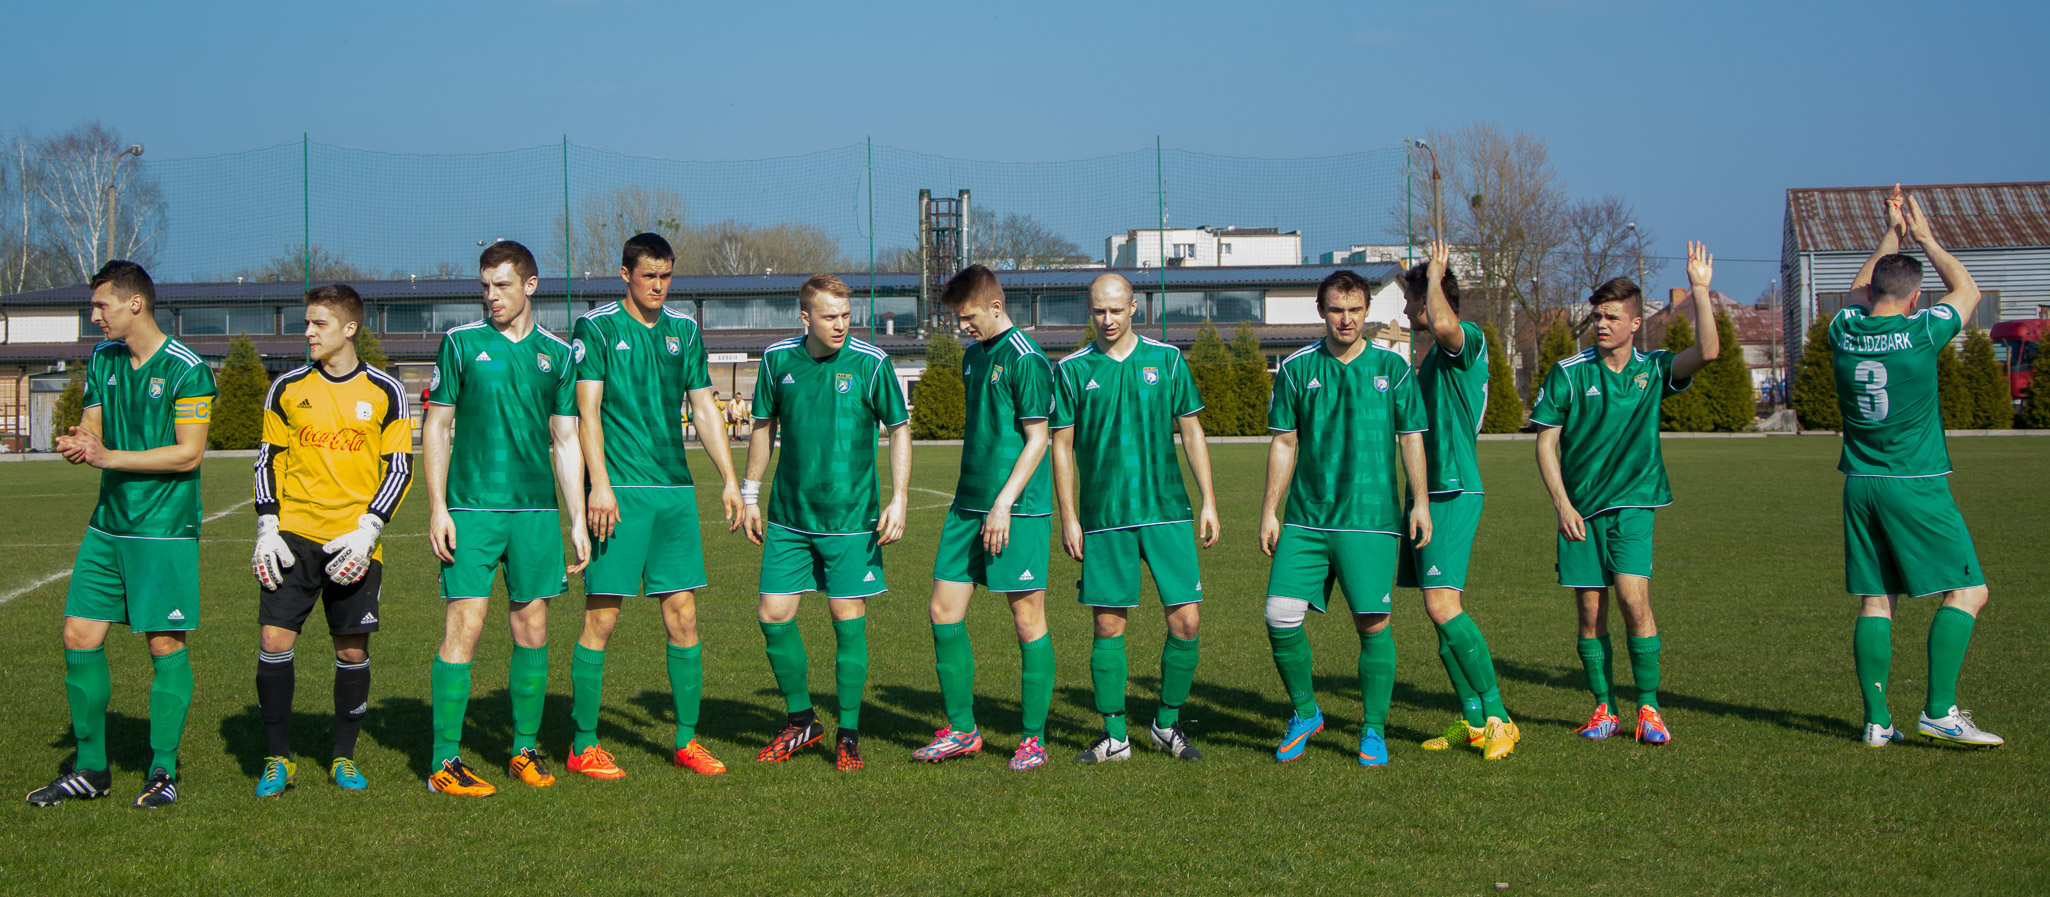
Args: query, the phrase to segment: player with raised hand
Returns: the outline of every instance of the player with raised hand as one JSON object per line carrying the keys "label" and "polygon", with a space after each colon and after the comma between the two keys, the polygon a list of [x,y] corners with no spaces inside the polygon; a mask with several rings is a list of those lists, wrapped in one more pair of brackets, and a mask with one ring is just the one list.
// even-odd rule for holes
{"label": "player with raised hand", "polygon": [[1513,751],[1521,735],[1503,705],[1491,654],[1481,631],[1463,607],[1469,561],[1484,501],[1477,457],[1477,437],[1488,399],[1489,362],[1484,330],[1459,318],[1459,283],[1449,268],[1450,248],[1440,240],[1428,246],[1428,264],[1405,271],[1402,288],[1413,334],[1429,337],[1415,371],[1419,392],[1430,426],[1424,438],[1433,534],[1428,546],[1405,545],[1396,572],[1397,587],[1422,589],[1425,610],[1438,632],[1440,656],[1464,714],[1444,735],[1423,742],[1426,750],[1444,750],[1456,743],[1480,747],[1486,760],[1502,759]]}
{"label": "player with raised hand", "polygon": [[660,235],[642,232],[624,242],[620,271],[628,298],[592,309],[575,323],[576,402],[590,489],[588,517],[597,546],[585,578],[586,611],[572,666],[574,734],[567,768],[595,778],[616,780],[625,774],[596,738],[607,646],[624,600],[644,593],[658,601],[667,637],[667,669],[678,726],[672,763],[701,774],[723,774],[727,769],[696,738],[703,679],[694,591],[707,585],[695,488],[688,466],[683,426],[686,419],[699,422],[697,436],[723,481],[721,500],[729,530],[740,528],[745,510],[720,411],[714,400],[700,326],[693,318],[665,304],[676,255]]}
{"label": "player with raised hand", "polygon": [[1365,716],[1356,754],[1362,766],[1384,766],[1388,761],[1384,730],[1394,683],[1397,650],[1389,626],[1393,579],[1405,535],[1420,549],[1434,540],[1430,501],[1412,503],[1404,521],[1403,480],[1397,478],[1397,451],[1412,497],[1429,494],[1423,433],[1428,424],[1413,370],[1403,354],[1374,344],[1364,335],[1370,288],[1356,272],[1340,269],[1320,282],[1316,304],[1325,324],[1325,337],[1282,360],[1267,415],[1271,434],[1259,537],[1262,550],[1272,558],[1265,613],[1275,664],[1294,710],[1275,754],[1283,762],[1301,757],[1311,737],[1324,729],[1324,717],[1314,697],[1311,648],[1302,627],[1309,609],[1324,613],[1332,583],[1343,589],[1360,639],[1359,672]]}
{"label": "player with raised hand", "polygon": [[[785,699],[789,720],[755,759],[778,763],[825,736],[810,697],[807,654],[795,618],[803,593],[824,593],[838,646],[835,658],[837,696],[836,767],[846,772],[865,766],[859,747],[859,715],[868,667],[866,599],[887,591],[880,548],[902,538],[906,521],[912,448],[907,407],[888,355],[874,345],[849,335],[851,291],[839,277],[818,273],[799,288],[799,316],[806,334],[775,343],[763,351],[755,386],[754,416],[742,486],[747,538],[764,548],[760,570],[758,616],[771,669]],[[878,503],[875,438],[878,424],[890,433],[891,499],[887,507]],[[765,514],[758,495],[779,435],[782,446]]]}
{"label": "player with raised hand", "polygon": [[140,265],[120,260],[107,262],[91,279],[91,319],[108,337],[94,348],[86,369],[83,419],[55,442],[65,460],[102,470],[98,499],[74,564],[64,610],[65,685],[78,752],[67,769],[49,784],[26,795],[35,806],[106,796],[112,788],[106,748],[106,715],[112,679],[103,644],[114,622],[145,634],[154,669],[149,701],[150,765],[144,788],[133,804],[139,808],[161,807],[177,801],[178,752],[194,687],[185,635],[199,624],[198,540],[201,521],[200,472],[216,389],[211,369],[194,351],[161,331],[154,317],[155,293],[152,279]]}
{"label": "player with raised hand", "polygon": [[1012,770],[1032,769],[1045,764],[1044,729],[1051,702],[1055,663],[1045,616],[1044,587],[1049,567],[1052,510],[1048,423],[1054,404],[1051,364],[1035,342],[1008,317],[1002,287],[993,271],[973,264],[948,281],[939,300],[956,315],[958,328],[975,340],[963,355],[966,409],[959,479],[940,537],[934,568],[934,590],[929,609],[935,648],[935,668],[948,721],[930,743],[914,752],[914,759],[932,762],[977,754],[984,744],[973,714],[974,661],[965,619],[977,583],[1008,598],[1021,653],[1022,740],[1010,763]]}
{"label": "player with raised hand", "polygon": [[[1878,248],[1855,277],[1844,307],[1828,325],[1833,368],[1843,426],[1843,449],[1838,469],[1846,475],[1843,498],[1847,590],[1862,601],[1852,643],[1865,709],[1864,742],[1878,748],[1901,739],[1884,700],[1891,659],[1891,624],[1897,595],[1943,595],[1928,635],[1929,675],[1918,731],[1932,738],[1973,746],[1999,746],[2005,740],[1976,726],[1970,711],[1957,707],[1956,684],[1977,616],[1990,594],[1968,529],[1944,478],[1951,472],[1940,409],[1935,359],[1971,318],[1982,297],[1971,275],[1937,240],[1918,202],[1896,187],[1888,202],[1889,223]],[[1920,261],[1897,251],[1904,234],[1920,245],[1948,292],[1940,301],[1917,311],[1923,271]]]}
{"label": "player with raised hand", "polygon": [[293,783],[297,771],[289,741],[295,678],[293,652],[297,636],[316,603],[322,604],[335,653],[333,754],[328,773],[336,786],[357,791],[369,786],[353,758],[370,688],[368,641],[379,625],[382,572],[380,535],[409,490],[412,468],[412,421],[401,382],[359,360],[354,339],[365,321],[364,304],[354,288],[340,283],[307,291],[304,314],[309,363],[274,379],[266,395],[254,483],[258,533],[251,567],[261,587],[258,597],[259,647],[255,689],[268,740],[268,756],[254,792],[260,797],[280,794]]}
{"label": "player with raised hand", "polygon": [[[488,318],[449,329],[439,349],[423,425],[423,458],[430,503],[429,543],[441,563],[441,592],[447,603],[444,634],[431,672],[433,743],[430,791],[463,796],[485,796],[496,792],[461,760],[459,751],[471,687],[471,666],[491,598],[494,575],[503,566],[513,648],[508,681],[514,729],[508,772],[532,788],[553,785],[537,743],[548,682],[547,605],[567,589],[566,573],[583,569],[592,552],[584,524],[583,465],[575,419],[573,368],[570,345],[533,322],[531,299],[539,284],[535,257],[520,243],[499,240],[480,254],[479,277]],[[577,564],[565,568],[562,537],[563,513],[567,513]]]}
{"label": "player with raised hand", "polygon": [[[1150,568],[1163,605],[1168,633],[1161,657],[1161,703],[1149,731],[1152,743],[1178,759],[1201,760],[1180,717],[1197,665],[1201,577],[1197,557],[1197,520],[1205,549],[1220,536],[1207,446],[1197,414],[1204,405],[1179,349],[1138,335],[1131,326],[1136,304],[1130,283],[1121,275],[1106,272],[1090,283],[1088,307],[1097,340],[1062,359],[1055,369],[1056,409],[1052,420],[1053,462],[1065,551],[1083,564],[1078,600],[1093,610],[1095,632],[1090,665],[1096,708],[1105,718],[1105,735],[1075,759],[1086,764],[1126,760],[1132,754],[1125,715],[1128,668],[1124,639],[1129,611],[1140,603],[1140,561]],[[1200,490],[1201,512],[1192,515],[1174,446],[1177,429]]]}
{"label": "player with raised hand", "polygon": [[1666,744],[1671,736],[1658,707],[1661,641],[1649,598],[1655,509],[1673,503],[1658,436],[1661,400],[1689,388],[1692,377],[1718,356],[1719,348],[1711,293],[1712,257],[1702,244],[1689,242],[1687,266],[1699,342],[1677,354],[1664,350],[1638,352],[1632,343],[1642,323],[1643,297],[1636,283],[1620,276],[1599,286],[1588,299],[1598,344],[1556,363],[1535,400],[1529,419],[1538,426],[1537,465],[1558,517],[1557,570],[1560,585],[1574,590],[1578,608],[1580,657],[1597,707],[1576,733],[1590,739],[1607,739],[1621,724],[1611,698],[1612,643],[1607,628],[1612,587],[1624,617],[1638,705],[1635,735],[1643,744]]}

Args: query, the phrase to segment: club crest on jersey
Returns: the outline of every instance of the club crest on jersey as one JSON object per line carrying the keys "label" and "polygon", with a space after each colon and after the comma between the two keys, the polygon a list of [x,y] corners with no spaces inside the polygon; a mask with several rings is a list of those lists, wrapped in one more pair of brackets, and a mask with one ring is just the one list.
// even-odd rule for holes
{"label": "club crest on jersey", "polygon": [[994,364],[988,381],[992,384],[998,383],[1001,379],[1003,372],[1003,366]]}
{"label": "club crest on jersey", "polygon": [[1648,388],[1648,373],[1641,373],[1636,376],[1634,381],[1637,388],[1641,391]]}
{"label": "club crest on jersey", "polygon": [[159,398],[163,395],[164,387],[164,380],[161,378],[150,378],[148,389],[151,398]]}
{"label": "club crest on jersey", "polygon": [[1149,367],[1142,368],[1142,381],[1148,385],[1153,385],[1158,383],[1159,379],[1159,374],[1157,368]]}
{"label": "club crest on jersey", "polygon": [[552,372],[552,364],[550,359],[546,353],[537,353],[537,365],[539,370],[544,373]]}
{"label": "club crest on jersey", "polygon": [[371,402],[359,400],[355,405],[355,414],[357,419],[363,421],[371,421],[374,416],[374,408]]}
{"label": "club crest on jersey", "polygon": [[1950,306],[1946,303],[1938,303],[1929,309],[1932,315],[1947,320],[1951,319],[1954,314]]}
{"label": "club crest on jersey", "polygon": [[431,376],[429,389],[430,391],[437,390],[441,384],[441,371],[438,365],[433,371]]}
{"label": "club crest on jersey", "polygon": [[847,394],[851,392],[853,381],[853,376],[848,373],[836,373],[835,377],[834,388],[837,393],[842,394]]}
{"label": "club crest on jersey", "polygon": [[680,341],[678,337],[674,336],[669,336],[665,338],[666,348],[670,355],[676,355],[680,353]]}
{"label": "club crest on jersey", "polygon": [[1389,378],[1386,376],[1375,376],[1374,381],[1375,389],[1380,392],[1386,392],[1389,387]]}
{"label": "club crest on jersey", "polygon": [[586,352],[585,343],[580,339],[575,339],[572,343],[572,354],[574,362],[580,362],[584,359]]}

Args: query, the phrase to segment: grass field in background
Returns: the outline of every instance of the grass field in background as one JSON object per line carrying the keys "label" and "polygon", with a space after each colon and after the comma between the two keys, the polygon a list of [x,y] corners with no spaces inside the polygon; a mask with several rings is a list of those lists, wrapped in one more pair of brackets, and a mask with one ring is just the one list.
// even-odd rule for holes
{"label": "grass field in background", "polygon": [[[986,755],[933,767],[908,758],[943,723],[925,614],[931,561],[959,449],[918,448],[908,537],[885,551],[891,593],[870,603],[871,672],[863,726],[867,771],[840,775],[821,751],[772,767],[751,761],[783,716],[754,619],[758,550],[711,520],[704,529],[712,584],[699,598],[706,678],[700,735],[733,773],[709,779],[667,766],[673,728],[658,615],[650,601],[629,602],[612,644],[600,734],[629,777],[607,783],[565,773],[553,789],[527,790],[503,774],[512,730],[504,677],[511,644],[496,606],[477,659],[464,756],[502,791],[488,800],[427,793],[428,676],[443,617],[418,489],[387,530],[383,630],[372,639],[372,708],[357,755],[372,789],[344,794],[325,781],[331,676],[323,618],[316,612],[298,646],[297,787],[273,800],[251,796],[266,747],[253,693],[256,586],[247,571],[253,528],[248,460],[217,458],[204,466],[206,524],[202,554],[203,626],[190,641],[198,688],[184,743],[180,804],[149,815],[126,808],[145,772],[149,665],[142,641],[117,628],[108,645],[115,689],[109,723],[115,799],[37,810],[17,797],[48,781],[71,751],[59,634],[65,579],[16,592],[69,567],[94,498],[95,472],[54,462],[1,465],[0,664],[0,892],[437,893],[1388,893],[1471,894],[1628,893],[2035,893],[2050,885],[2050,711],[2042,685],[2049,653],[2050,440],[1957,438],[1953,482],[1993,589],[1965,666],[1960,698],[2007,747],[1976,752],[1911,741],[1882,751],[1864,747],[1849,648],[1854,601],[1843,594],[1834,439],[1667,441],[1676,505],[1660,511],[1654,600],[1665,644],[1662,701],[1675,741],[1663,748],[1575,739],[1569,730],[1586,717],[1571,598],[1553,583],[1553,521],[1525,441],[1481,444],[1488,498],[1467,603],[1488,638],[1524,742],[1506,762],[1416,747],[1455,717],[1454,702],[1415,592],[1396,594],[1399,665],[1387,768],[1360,769],[1351,758],[1360,719],[1354,633],[1342,615],[1310,619],[1320,701],[1331,725],[1302,760],[1280,766],[1270,754],[1289,710],[1270,659],[1261,616],[1267,564],[1254,543],[1265,446],[1213,446],[1226,538],[1204,554],[1203,660],[1186,714],[1206,760],[1182,765],[1144,748],[1130,763],[1083,769],[1069,760],[1100,733],[1088,690],[1089,614],[1074,602],[1077,565],[1055,551],[1048,604],[1059,665],[1046,768],[1022,775],[1003,768],[1017,738],[1018,652],[1002,602],[980,593],[970,612]],[[1932,600],[1903,601],[1896,626],[1892,712],[1911,726],[1921,702]],[[569,741],[569,657],[582,605],[574,590],[555,604],[544,750],[560,759]],[[1134,731],[1152,716],[1163,627],[1149,589],[1129,633]],[[822,599],[810,597],[800,615],[821,710],[832,706],[832,637]],[[700,482],[714,479],[702,454],[692,456]]]}

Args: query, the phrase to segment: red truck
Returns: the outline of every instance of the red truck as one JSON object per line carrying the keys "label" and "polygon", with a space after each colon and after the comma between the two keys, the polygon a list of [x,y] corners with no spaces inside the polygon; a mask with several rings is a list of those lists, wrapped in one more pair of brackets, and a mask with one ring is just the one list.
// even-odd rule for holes
{"label": "red truck", "polygon": [[2005,349],[2004,369],[2010,384],[2012,397],[2017,400],[2022,397],[2032,377],[2032,369],[2041,352],[2041,346],[2046,337],[2050,337],[2050,319],[2035,319],[1998,322],[1990,333],[1991,341]]}

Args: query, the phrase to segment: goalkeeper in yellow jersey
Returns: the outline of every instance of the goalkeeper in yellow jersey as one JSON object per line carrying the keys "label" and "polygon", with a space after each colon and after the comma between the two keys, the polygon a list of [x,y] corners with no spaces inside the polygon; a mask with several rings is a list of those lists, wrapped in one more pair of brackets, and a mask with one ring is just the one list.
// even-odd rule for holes
{"label": "goalkeeper in yellow jersey", "polygon": [[259,598],[260,644],[256,678],[259,703],[269,742],[264,770],[255,790],[258,797],[280,794],[294,782],[296,766],[291,753],[290,722],[295,680],[293,647],[300,629],[317,602],[323,604],[335,652],[333,755],[328,774],[339,788],[358,790],[368,787],[352,756],[367,707],[370,677],[367,647],[370,633],[377,630],[382,568],[378,538],[407,492],[411,477],[412,423],[399,380],[360,361],[354,340],[366,317],[361,297],[345,284],[310,289],[305,298],[306,337],[311,361],[273,381],[266,396],[254,487],[259,529],[251,566],[262,588]]}

